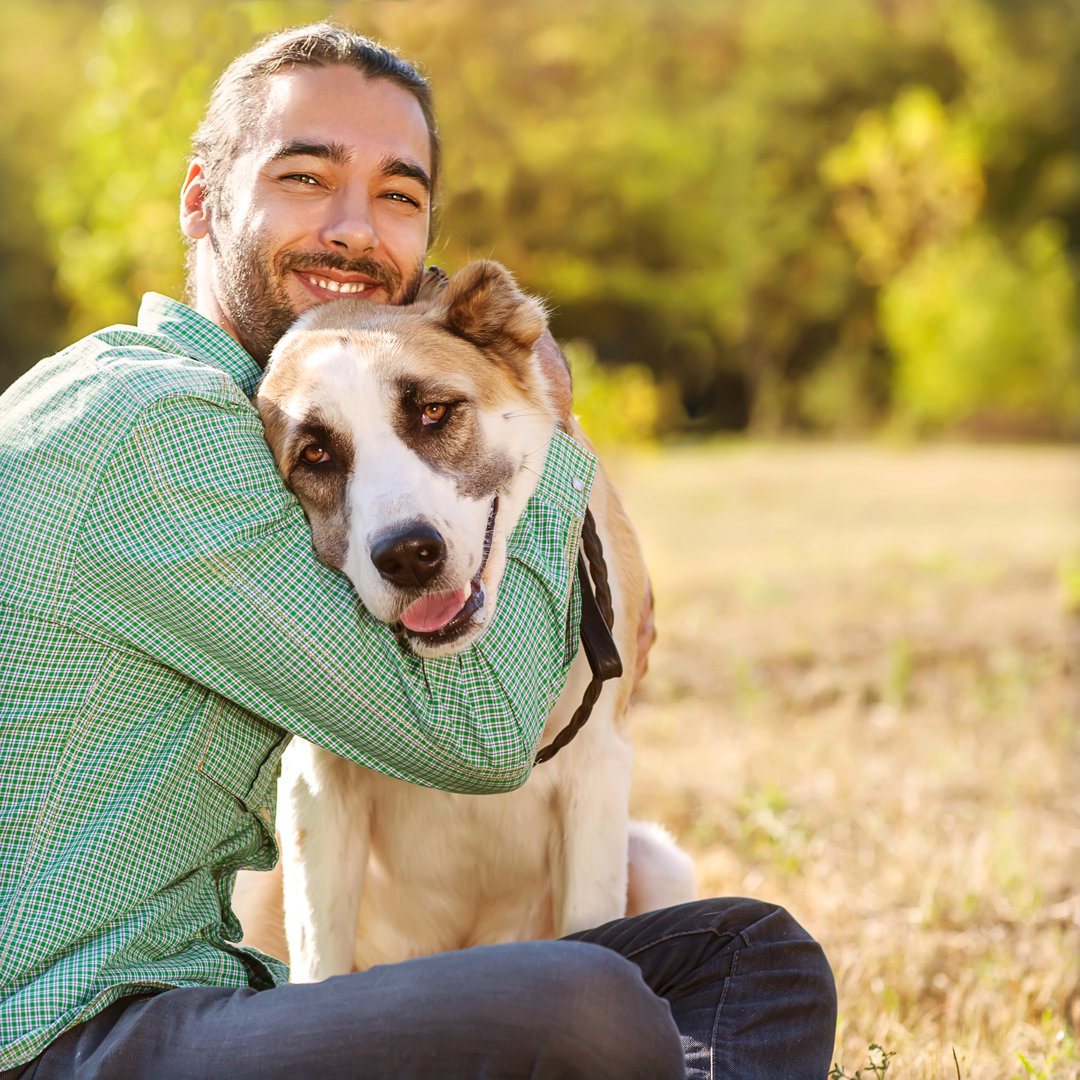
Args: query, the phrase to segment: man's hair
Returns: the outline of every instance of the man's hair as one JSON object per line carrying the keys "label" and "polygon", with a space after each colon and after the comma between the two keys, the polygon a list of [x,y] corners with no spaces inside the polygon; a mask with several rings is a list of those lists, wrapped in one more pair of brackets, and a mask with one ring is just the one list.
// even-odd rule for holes
{"label": "man's hair", "polygon": [[436,191],[440,161],[440,146],[429,83],[414,67],[387,47],[345,28],[326,21],[286,30],[268,37],[230,63],[214,87],[205,116],[192,139],[192,156],[202,163],[211,208],[222,209],[219,199],[233,161],[245,149],[265,101],[267,82],[273,75],[293,67],[325,67],[337,65],[352,67],[371,79],[386,79],[410,93],[420,106],[429,134],[432,194]]}

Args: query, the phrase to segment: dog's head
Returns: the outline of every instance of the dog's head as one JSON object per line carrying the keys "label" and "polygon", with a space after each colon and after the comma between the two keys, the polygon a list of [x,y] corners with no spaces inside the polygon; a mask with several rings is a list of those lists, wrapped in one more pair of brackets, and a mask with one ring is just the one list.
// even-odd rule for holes
{"label": "dog's head", "polygon": [[349,576],[366,608],[420,656],[437,656],[459,651],[478,638],[489,621],[505,566],[506,542],[538,480],[557,416],[533,348],[547,324],[542,304],[521,292],[506,269],[494,262],[475,262],[454,275],[440,294],[410,307],[381,306],[358,300],[334,301],[309,310],[277,344],[255,400],[279,471],[306,511],[318,557]]}

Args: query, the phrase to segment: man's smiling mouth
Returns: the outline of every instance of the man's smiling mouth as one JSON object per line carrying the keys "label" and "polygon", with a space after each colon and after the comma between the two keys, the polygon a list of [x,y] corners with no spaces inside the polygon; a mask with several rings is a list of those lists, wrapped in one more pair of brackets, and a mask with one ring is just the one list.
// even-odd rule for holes
{"label": "man's smiling mouth", "polygon": [[372,299],[381,289],[383,294],[380,299],[392,299],[397,291],[398,277],[393,268],[365,255],[354,259],[343,259],[331,253],[320,254],[287,252],[280,257],[279,272],[293,275],[308,293],[320,300],[343,297]]}
{"label": "man's smiling mouth", "polygon": [[354,295],[375,289],[380,286],[374,282],[358,281],[340,281],[311,274],[302,274],[306,281],[318,288],[343,295]]}

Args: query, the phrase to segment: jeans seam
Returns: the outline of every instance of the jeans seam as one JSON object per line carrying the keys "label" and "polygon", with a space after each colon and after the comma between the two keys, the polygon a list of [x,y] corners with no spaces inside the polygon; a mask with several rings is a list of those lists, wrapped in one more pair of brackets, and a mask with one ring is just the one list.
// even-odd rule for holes
{"label": "jeans seam", "polygon": [[629,960],[654,947],[677,939],[705,934],[732,941],[738,936],[742,937],[742,934],[721,933],[712,928],[704,928],[696,930],[689,930],[665,935],[647,943],[632,951],[621,954]]}
{"label": "jeans seam", "polygon": [[716,1057],[718,1049],[718,1031],[720,1023],[720,1016],[722,1008],[726,1000],[727,992],[731,981],[737,970],[739,954],[737,949],[732,956],[731,969],[724,982],[717,1005],[710,1040],[710,1080],[716,1080],[716,1070],[717,1064]]}
{"label": "jeans seam", "polygon": [[664,935],[632,951],[623,954],[628,960],[659,944],[680,938],[702,934],[710,934],[722,939],[726,938],[733,941],[738,938],[744,942],[747,948],[752,948],[755,944],[750,940],[749,932],[775,915],[781,909],[773,907],[769,911],[750,925],[735,932],[721,932],[713,927],[706,927],[678,932]]}

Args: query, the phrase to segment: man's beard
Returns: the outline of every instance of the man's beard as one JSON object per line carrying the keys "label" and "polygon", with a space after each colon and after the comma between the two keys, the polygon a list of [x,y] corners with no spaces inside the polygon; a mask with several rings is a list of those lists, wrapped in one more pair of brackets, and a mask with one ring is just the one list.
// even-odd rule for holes
{"label": "man's beard", "polygon": [[340,272],[362,274],[382,287],[392,304],[406,304],[415,299],[423,277],[423,264],[419,262],[410,278],[403,284],[403,276],[396,268],[366,256],[351,259],[331,252],[308,254],[286,250],[268,259],[256,238],[242,234],[230,238],[228,252],[213,234],[212,241],[217,258],[217,278],[219,301],[240,342],[261,367],[265,367],[274,346],[304,309],[295,308],[288,293],[287,282],[294,271],[336,270]]}

